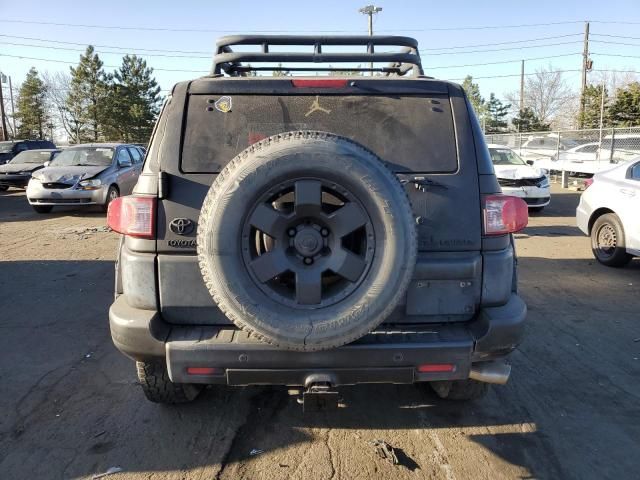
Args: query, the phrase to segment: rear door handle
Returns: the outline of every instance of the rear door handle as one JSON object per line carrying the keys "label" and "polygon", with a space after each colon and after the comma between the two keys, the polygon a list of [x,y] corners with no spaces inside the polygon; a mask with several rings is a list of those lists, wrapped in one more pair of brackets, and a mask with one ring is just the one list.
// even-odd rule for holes
{"label": "rear door handle", "polygon": [[635,196],[635,191],[630,189],[622,188],[621,187],[620,192],[623,194],[629,196]]}

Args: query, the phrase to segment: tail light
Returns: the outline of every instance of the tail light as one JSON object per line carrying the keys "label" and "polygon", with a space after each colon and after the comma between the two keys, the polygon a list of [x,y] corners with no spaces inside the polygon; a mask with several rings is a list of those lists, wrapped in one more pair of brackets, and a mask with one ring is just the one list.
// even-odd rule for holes
{"label": "tail light", "polygon": [[348,80],[344,79],[293,79],[291,81],[293,86],[297,88],[343,88],[347,86]]}
{"label": "tail light", "polygon": [[589,178],[584,181],[583,186],[584,187],[583,190],[585,190],[590,187],[593,183],[594,182],[594,178]]}
{"label": "tail light", "polygon": [[484,219],[485,235],[497,235],[511,233],[519,231],[525,228],[528,223],[528,206],[523,200],[517,197],[502,195],[490,195],[485,198]]}
{"label": "tail light", "polygon": [[155,221],[156,199],[152,197],[128,196],[124,196],[113,200],[109,205],[107,215],[107,224],[112,230],[125,235],[142,238],[155,238]]}

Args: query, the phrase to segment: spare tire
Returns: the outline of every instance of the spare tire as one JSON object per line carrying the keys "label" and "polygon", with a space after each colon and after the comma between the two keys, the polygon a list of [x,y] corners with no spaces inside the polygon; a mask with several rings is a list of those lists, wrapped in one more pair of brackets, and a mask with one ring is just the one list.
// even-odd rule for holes
{"label": "spare tire", "polygon": [[403,297],[412,275],[416,258],[416,231],[411,206],[403,186],[375,154],[348,139],[324,132],[298,131],[273,136],[251,146],[234,158],[216,178],[205,199],[200,214],[197,239],[199,263],[205,283],[217,305],[236,326],[267,342],[289,350],[309,351],[333,348],[350,342],[366,334],[385,320]]}

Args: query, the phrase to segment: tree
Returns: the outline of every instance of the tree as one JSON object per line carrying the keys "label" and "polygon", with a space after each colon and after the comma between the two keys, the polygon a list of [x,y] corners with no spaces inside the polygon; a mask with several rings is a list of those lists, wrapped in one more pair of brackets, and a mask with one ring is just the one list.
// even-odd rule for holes
{"label": "tree", "polygon": [[20,122],[18,129],[17,136],[24,138],[34,138],[43,139],[48,118],[46,104],[46,88],[43,82],[40,78],[36,69],[33,66],[29,71],[19,90],[16,117]]}
{"label": "tree", "polygon": [[461,86],[464,90],[476,114],[479,119],[486,115],[486,104],[485,99],[481,96],[479,87],[477,83],[473,83],[473,79],[471,75],[467,75],[464,80]]}
{"label": "tree", "polygon": [[132,56],[127,55],[123,58],[121,67],[110,77],[113,81],[109,88],[104,117],[105,125],[105,133],[113,140],[117,139],[128,142],[143,143],[148,143],[157,116],[159,112],[161,100],[159,95],[160,89],[153,75],[153,69],[147,66],[146,61],[134,55]]}
{"label": "tree", "polygon": [[608,111],[613,126],[621,127],[639,125],[640,123],[640,82],[634,82],[623,88],[619,88],[616,92],[615,99],[609,108]]}
{"label": "tree", "polygon": [[[599,128],[600,122],[602,95],[602,85],[587,85],[584,92],[584,111],[582,114],[578,113],[578,123],[584,128]],[[608,119],[607,111],[605,109],[605,114],[603,119],[605,124]],[[607,93],[606,87],[604,98],[606,103],[608,94]]]}
{"label": "tree", "polygon": [[504,131],[507,126],[506,117],[508,114],[512,104],[504,104],[491,92],[489,100],[486,105],[487,112],[485,126],[485,133],[499,133]]}
{"label": "tree", "polygon": [[[524,95],[524,107],[529,108],[538,119],[543,123],[552,123],[556,120],[562,118],[567,117],[566,113],[573,113],[577,98],[575,94],[567,84],[560,72],[554,70],[550,64],[547,68],[541,68],[525,78]],[[506,95],[507,100],[513,104],[519,104],[519,92],[511,92]]]}
{"label": "tree", "polygon": [[290,71],[282,69],[283,66],[282,63],[279,63],[277,69],[272,71],[272,76],[276,77],[291,76]]}
{"label": "tree", "polygon": [[76,68],[70,67],[71,77],[66,107],[74,120],[71,127],[75,133],[74,137],[79,141],[97,141],[101,138],[107,100],[108,86],[111,79],[105,73],[103,69],[103,63],[95,52],[93,46],[89,45],[86,50],[85,54],[80,56],[80,61]]}
{"label": "tree", "polygon": [[57,72],[52,74],[45,72],[42,76],[45,85],[47,89],[47,106],[54,128],[60,128],[64,130],[71,143],[77,143],[81,141],[76,135],[76,131],[75,126],[81,123],[80,116],[81,112],[74,112],[69,109],[67,103],[68,93],[70,89],[71,76],[65,72]]}
{"label": "tree", "polygon": [[529,132],[546,131],[550,130],[550,124],[546,123],[543,123],[538,119],[530,108],[525,107],[524,109],[519,111],[517,116],[512,119],[512,123],[515,129],[519,132]]}

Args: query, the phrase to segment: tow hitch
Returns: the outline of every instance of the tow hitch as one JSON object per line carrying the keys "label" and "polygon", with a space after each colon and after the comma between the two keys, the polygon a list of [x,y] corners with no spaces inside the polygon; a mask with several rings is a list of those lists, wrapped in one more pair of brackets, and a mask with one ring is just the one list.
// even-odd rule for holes
{"label": "tow hitch", "polygon": [[303,406],[303,412],[308,413],[312,412],[333,410],[338,408],[339,399],[339,395],[337,391],[331,391],[331,385],[327,383],[322,384],[312,384],[303,392],[301,402]]}

